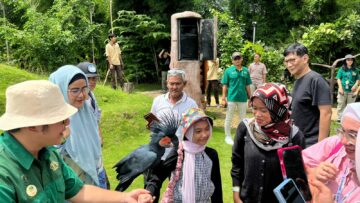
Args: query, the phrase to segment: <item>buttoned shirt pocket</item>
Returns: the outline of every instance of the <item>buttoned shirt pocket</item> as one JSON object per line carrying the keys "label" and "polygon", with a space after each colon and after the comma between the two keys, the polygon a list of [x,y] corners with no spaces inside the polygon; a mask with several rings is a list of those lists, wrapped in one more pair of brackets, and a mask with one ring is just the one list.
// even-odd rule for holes
{"label": "buttoned shirt pocket", "polygon": [[65,185],[63,181],[59,180],[57,180],[56,182],[55,180],[55,185],[58,192],[60,193],[64,193],[65,191]]}

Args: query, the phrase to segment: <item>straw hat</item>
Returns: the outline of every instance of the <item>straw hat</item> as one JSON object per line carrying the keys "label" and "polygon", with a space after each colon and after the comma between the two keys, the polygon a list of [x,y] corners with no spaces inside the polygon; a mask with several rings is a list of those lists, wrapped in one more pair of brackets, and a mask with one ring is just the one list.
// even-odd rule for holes
{"label": "straw hat", "polygon": [[348,53],[345,57],[345,59],[354,59],[355,57],[353,55],[349,54]]}
{"label": "straw hat", "polygon": [[25,127],[52,124],[59,122],[68,118],[72,115],[77,112],[77,109],[66,103],[63,96],[60,91],[59,87],[49,81],[43,80],[30,80],[8,87],[6,91],[6,111],[0,118],[0,129],[4,130],[8,130]]}

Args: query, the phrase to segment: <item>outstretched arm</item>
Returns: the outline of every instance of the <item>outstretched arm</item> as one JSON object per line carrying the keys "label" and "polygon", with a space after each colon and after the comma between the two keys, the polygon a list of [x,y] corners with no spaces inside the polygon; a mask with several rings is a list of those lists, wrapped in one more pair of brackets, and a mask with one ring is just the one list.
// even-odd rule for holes
{"label": "outstretched arm", "polygon": [[146,203],[150,203],[152,202],[152,198],[150,194],[147,190],[142,189],[138,189],[128,192],[119,192],[102,189],[95,186],[89,185],[84,185],[77,195],[70,199],[72,203],[73,202],[89,202],[87,203],[94,202],[116,202],[121,203],[119,202],[130,203],[136,203],[141,202]]}

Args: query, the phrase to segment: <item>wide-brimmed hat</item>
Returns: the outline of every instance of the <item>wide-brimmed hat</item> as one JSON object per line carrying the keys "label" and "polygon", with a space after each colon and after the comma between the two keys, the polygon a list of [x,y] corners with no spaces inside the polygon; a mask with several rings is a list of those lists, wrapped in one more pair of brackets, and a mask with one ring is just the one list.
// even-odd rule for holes
{"label": "wide-brimmed hat", "polygon": [[240,52],[234,52],[232,55],[231,59],[233,60],[237,57],[242,57]]}
{"label": "wide-brimmed hat", "polygon": [[97,77],[98,75],[96,65],[92,64],[94,63],[86,62],[82,62],[77,65],[78,69],[79,68],[84,72],[87,77]]}
{"label": "wide-brimmed hat", "polygon": [[68,118],[72,115],[77,112],[77,109],[66,103],[63,96],[60,91],[59,87],[49,81],[43,80],[30,80],[8,87],[6,91],[6,109],[4,114],[0,118],[0,129],[4,130],[8,130],[32,126],[37,126],[57,123]]}
{"label": "wide-brimmed hat", "polygon": [[349,54],[348,53],[345,57],[345,59],[354,59],[355,57],[353,55]]}
{"label": "wide-brimmed hat", "polygon": [[181,124],[183,127],[183,134],[185,135],[188,129],[195,123],[200,120],[204,119],[208,119],[211,125],[213,125],[213,120],[205,114],[205,113],[202,109],[198,108],[192,108],[187,111],[188,112],[183,113],[182,118]]}

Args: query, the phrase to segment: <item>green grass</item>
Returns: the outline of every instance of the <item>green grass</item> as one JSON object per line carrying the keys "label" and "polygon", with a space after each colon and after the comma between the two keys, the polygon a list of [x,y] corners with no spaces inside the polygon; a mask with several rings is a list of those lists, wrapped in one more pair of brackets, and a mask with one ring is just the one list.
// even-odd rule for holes
{"label": "green grass", "polygon": [[[111,89],[110,86],[102,86],[102,83],[98,83],[95,93],[100,106],[103,111],[102,119],[100,124],[104,140],[103,152],[105,165],[111,184],[112,190],[117,184],[115,172],[112,168],[113,165],[132,151],[141,145],[148,143],[150,133],[145,127],[146,123],[143,117],[151,108],[152,98],[141,93],[143,91],[148,91],[161,89],[159,84],[151,84],[135,85],[135,92],[132,94],[128,94],[121,91]],[[224,139],[223,125],[224,121],[224,113],[225,109],[209,108],[206,113],[214,119],[213,136],[208,145],[216,149],[219,154],[224,202],[232,202],[232,186],[230,174],[231,164],[231,146],[225,144]],[[47,76],[41,76],[23,71],[16,68],[0,64],[0,113],[4,113],[5,101],[5,88],[12,84],[31,79],[47,79]],[[139,176],[134,182],[128,190],[143,187],[143,177]],[[332,122],[332,134],[335,134],[335,130],[339,124]],[[163,191],[166,186],[165,182],[163,186]],[[251,118],[251,113],[246,115]],[[231,131],[235,134],[235,128]]]}

